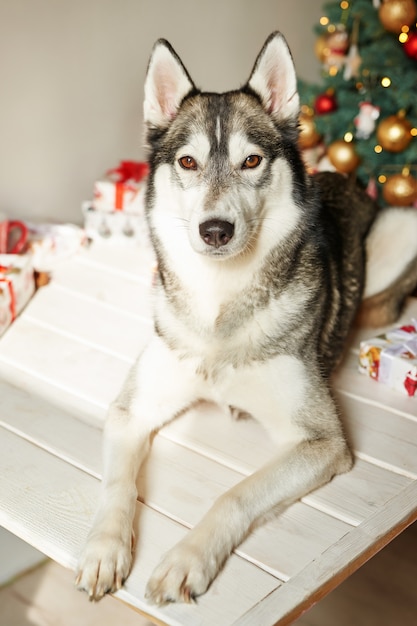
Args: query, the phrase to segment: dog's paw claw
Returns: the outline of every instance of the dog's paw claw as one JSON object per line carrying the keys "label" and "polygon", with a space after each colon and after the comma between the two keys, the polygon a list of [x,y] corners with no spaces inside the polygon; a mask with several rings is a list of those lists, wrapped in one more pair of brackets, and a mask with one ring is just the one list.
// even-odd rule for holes
{"label": "dog's paw claw", "polygon": [[190,604],[196,602],[196,598],[205,593],[216,572],[210,573],[205,559],[199,551],[183,545],[179,545],[168,553],[155,570],[147,584],[145,597],[150,603],[160,605],[175,602],[182,602]]}
{"label": "dog's paw claw", "polygon": [[129,573],[132,559],[131,542],[130,537],[126,542],[121,538],[111,538],[107,535],[101,538],[97,536],[88,542],[80,559],[75,579],[75,585],[79,590],[86,591],[90,601],[98,601],[108,592],[112,593],[120,589]]}
{"label": "dog's paw claw", "polygon": [[197,602],[191,591],[190,587],[187,586],[186,585],[182,591],[182,594],[184,601],[185,602],[189,604]]}

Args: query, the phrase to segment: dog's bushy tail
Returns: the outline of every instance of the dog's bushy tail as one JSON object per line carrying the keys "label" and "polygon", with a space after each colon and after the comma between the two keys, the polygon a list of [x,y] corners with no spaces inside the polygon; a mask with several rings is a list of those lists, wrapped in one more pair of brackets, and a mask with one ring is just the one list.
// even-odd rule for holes
{"label": "dog's bushy tail", "polygon": [[393,208],[383,209],[379,212],[371,228],[366,241],[366,252],[367,256],[365,286],[363,300],[357,316],[357,321],[360,325],[377,327],[393,323],[400,315],[406,298],[417,289],[417,210],[413,208]]}

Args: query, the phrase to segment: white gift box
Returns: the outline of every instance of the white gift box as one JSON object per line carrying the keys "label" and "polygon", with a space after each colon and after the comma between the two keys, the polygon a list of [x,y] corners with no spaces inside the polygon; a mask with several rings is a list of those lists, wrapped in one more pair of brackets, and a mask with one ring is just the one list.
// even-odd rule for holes
{"label": "white gift box", "polygon": [[148,166],[145,162],[121,161],[118,167],[108,171],[105,178],[95,182],[93,201],[82,203],[82,211],[84,219],[84,227],[86,234],[90,239],[109,240],[113,241],[122,239],[126,243],[132,241],[143,243],[147,241],[147,228],[144,215],[145,209],[145,203],[146,183],[148,171]]}
{"label": "white gift box", "polygon": [[93,205],[95,209],[108,212],[117,211],[127,212],[133,214],[138,214],[143,212],[143,202],[145,187],[143,182],[128,181],[126,182],[116,182],[108,180],[99,180],[94,183],[94,194]]}
{"label": "white gift box", "polygon": [[411,397],[417,397],[417,321],[413,319],[411,324],[396,328],[381,335],[360,343],[359,370],[376,380]]}

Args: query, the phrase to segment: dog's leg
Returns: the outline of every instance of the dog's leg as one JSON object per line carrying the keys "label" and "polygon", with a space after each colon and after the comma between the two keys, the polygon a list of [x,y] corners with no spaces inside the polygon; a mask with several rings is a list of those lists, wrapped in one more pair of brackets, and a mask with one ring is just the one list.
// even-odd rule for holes
{"label": "dog's leg", "polygon": [[263,468],[245,479],[220,497],[202,520],[180,543],[167,553],[148,582],[147,593],[149,600],[159,604],[171,601],[189,601],[205,592],[231,552],[246,536],[255,523],[278,505],[287,506],[307,493],[327,482],[336,474],[351,468],[351,457],[344,439],[334,405],[326,386],[318,377],[309,376],[301,363],[290,357],[280,357],[270,362],[247,369],[229,390],[227,399],[231,405],[236,406],[260,419],[272,435],[277,435],[281,426],[284,445],[283,451]]}
{"label": "dog's leg", "polygon": [[179,360],[156,336],[131,371],[120,395],[110,408],[104,431],[104,461],[101,500],[85,548],[80,558],[76,575],[76,583],[79,589],[86,590],[92,600],[100,599],[106,592],[118,590],[130,571],[133,543],[132,525],[136,507],[136,479],[138,471],[148,452],[150,434],[198,399],[195,372],[191,363]]}

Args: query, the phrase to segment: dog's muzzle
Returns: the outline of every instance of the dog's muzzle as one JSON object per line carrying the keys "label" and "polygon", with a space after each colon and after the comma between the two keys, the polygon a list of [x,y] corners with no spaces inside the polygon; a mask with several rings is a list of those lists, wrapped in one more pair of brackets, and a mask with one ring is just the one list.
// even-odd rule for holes
{"label": "dog's muzzle", "polygon": [[222,220],[212,219],[200,224],[199,229],[200,237],[206,244],[215,248],[219,248],[226,245],[232,238],[234,234],[234,224]]}

